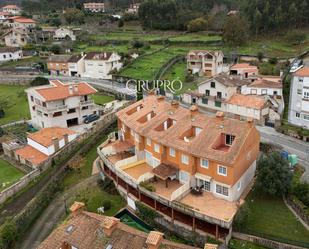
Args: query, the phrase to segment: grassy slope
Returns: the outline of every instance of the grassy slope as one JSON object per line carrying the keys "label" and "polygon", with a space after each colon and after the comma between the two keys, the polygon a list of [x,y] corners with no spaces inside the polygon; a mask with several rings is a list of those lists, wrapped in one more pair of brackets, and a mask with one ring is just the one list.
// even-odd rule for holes
{"label": "grassy slope", "polygon": [[26,95],[24,91],[25,88],[21,86],[0,85],[0,98],[3,99],[7,99],[9,103],[9,107],[5,110],[6,114],[5,117],[0,119],[0,125],[24,119],[29,119],[30,117]]}
{"label": "grassy slope", "polygon": [[281,198],[275,197],[271,197],[261,193],[254,189],[249,195],[246,200],[250,208],[248,223],[246,230],[249,232],[264,234],[266,236],[281,239],[291,240],[292,241],[309,243],[309,231],[305,229],[299,221],[297,221],[295,217],[292,213],[286,206]]}
{"label": "grassy slope", "polygon": [[103,95],[98,93],[96,94],[92,97],[95,103],[99,105],[102,105],[112,101],[115,99],[113,96]]}
{"label": "grassy slope", "polygon": [[7,162],[1,159],[0,160],[0,191],[1,191],[14,183],[24,175],[23,172],[22,172],[11,165]]}
{"label": "grassy slope", "polygon": [[268,249],[266,248],[261,246],[245,241],[235,239],[231,239],[228,246],[229,249],[240,249],[238,248],[247,249]]}

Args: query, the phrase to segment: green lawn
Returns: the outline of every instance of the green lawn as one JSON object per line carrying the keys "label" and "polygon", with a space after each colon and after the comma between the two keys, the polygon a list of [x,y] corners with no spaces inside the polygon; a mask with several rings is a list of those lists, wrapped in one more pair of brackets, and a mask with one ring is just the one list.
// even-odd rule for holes
{"label": "green lawn", "polygon": [[298,221],[296,219],[292,212],[288,209],[281,198],[277,197],[272,197],[259,192],[255,188],[249,195],[246,199],[246,201],[249,207],[249,216],[246,229],[245,227],[243,231],[272,239],[288,243],[308,243],[305,245],[309,246],[309,231],[304,228],[302,224]]}
{"label": "green lawn", "polygon": [[23,172],[14,167],[4,160],[0,158],[0,191],[1,191],[8,187],[19,180],[24,174]]}
{"label": "green lawn", "polygon": [[28,105],[26,94],[24,91],[26,87],[20,86],[0,85],[0,100],[6,100],[8,104],[6,109],[4,109],[6,114],[4,118],[0,118],[0,125],[9,123],[14,121],[18,121],[24,119],[29,119],[30,115]]}
{"label": "green lawn", "polygon": [[246,249],[266,249],[268,248],[264,247],[254,244],[250,242],[240,240],[236,239],[231,239],[228,246],[229,249],[241,249],[239,248]]}
{"label": "green lawn", "polygon": [[208,41],[219,41],[221,40],[221,36],[215,35],[209,35],[201,33],[186,33],[188,34],[183,34],[174,36],[169,38],[170,41],[176,41],[191,42],[195,42],[199,41],[203,42]]}
{"label": "green lawn", "polygon": [[111,202],[111,208],[105,211],[103,215],[113,216],[122,208],[126,206],[124,199],[119,195],[112,195],[102,190],[97,186],[93,187],[89,187],[86,189],[78,193],[75,199],[77,201],[81,201],[85,203],[86,205],[87,211],[92,212],[97,212],[98,208],[103,206],[104,201],[106,201],[110,200]]}
{"label": "green lawn", "polygon": [[95,103],[95,104],[102,105],[110,102],[114,100],[115,99],[114,96],[103,95],[103,94],[98,93],[94,95],[92,96],[94,97],[92,97]]}
{"label": "green lawn", "polygon": [[0,68],[14,68],[18,66],[29,67],[30,67],[34,64],[44,61],[44,60],[37,56],[31,56],[33,57],[24,58],[20,60],[15,61],[11,61],[0,64]]}

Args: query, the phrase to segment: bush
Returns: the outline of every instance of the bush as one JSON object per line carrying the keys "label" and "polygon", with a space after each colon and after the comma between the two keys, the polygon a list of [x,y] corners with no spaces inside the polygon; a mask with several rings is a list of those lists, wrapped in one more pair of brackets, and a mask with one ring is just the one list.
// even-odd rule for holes
{"label": "bush", "polygon": [[58,45],[53,45],[50,49],[51,52],[55,54],[60,54],[61,52],[61,47]]}
{"label": "bush", "polygon": [[306,36],[305,32],[299,31],[291,31],[293,32],[289,32],[286,36],[286,40],[291,43],[294,44],[300,44],[306,40]]}
{"label": "bush", "polygon": [[138,48],[142,48],[144,45],[145,44],[141,41],[135,40],[131,43],[132,45],[132,47],[138,49]]}
{"label": "bush", "polygon": [[239,209],[235,217],[233,225],[237,231],[241,231],[242,227],[245,227],[247,225],[249,213],[249,208],[247,204],[245,202]]}
{"label": "bush", "polygon": [[274,64],[274,65],[278,63],[278,59],[275,57],[271,58],[270,57],[269,62],[270,64]]}
{"label": "bush", "polygon": [[187,73],[185,77],[185,81],[188,82],[193,82],[194,78],[194,76],[192,75],[193,74]]}
{"label": "bush", "polygon": [[193,32],[204,31],[207,29],[207,21],[203,18],[197,18],[189,22],[188,26],[187,24],[187,29],[189,32]]}
{"label": "bush", "polygon": [[123,19],[120,19],[118,23],[118,27],[123,27],[124,26],[124,22]]}
{"label": "bush", "polygon": [[35,79],[31,81],[30,85],[33,86],[48,85],[49,85],[49,80],[47,78],[41,77],[36,77]]}
{"label": "bush", "polygon": [[263,52],[258,52],[257,55],[258,60],[261,62],[263,60],[264,56]]}
{"label": "bush", "polygon": [[141,182],[139,185],[147,190],[151,192],[155,192],[156,191],[155,187],[152,183],[148,182]]}
{"label": "bush", "polygon": [[109,210],[111,208],[112,204],[110,200],[105,200],[104,202],[103,200],[104,211]]}
{"label": "bush", "polygon": [[14,248],[15,241],[17,240],[18,236],[18,232],[17,227],[15,223],[12,219],[8,219],[8,220],[4,222],[0,229],[0,248],[3,249],[9,249]]}

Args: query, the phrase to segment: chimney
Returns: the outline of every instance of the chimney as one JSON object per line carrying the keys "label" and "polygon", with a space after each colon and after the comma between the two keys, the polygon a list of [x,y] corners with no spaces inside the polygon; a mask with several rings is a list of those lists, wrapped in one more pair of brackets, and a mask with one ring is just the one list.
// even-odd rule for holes
{"label": "chimney", "polygon": [[55,137],[53,139],[52,137],[52,141],[54,146],[55,153],[56,152],[60,149],[59,143],[59,139]]}
{"label": "chimney", "polygon": [[71,212],[73,216],[75,216],[79,214],[83,211],[85,210],[85,204],[81,202],[77,202],[75,201],[71,207],[69,209]]}
{"label": "chimney", "polygon": [[164,100],[165,98],[165,97],[161,95],[157,97],[157,100],[160,102]]}
{"label": "chimney", "polygon": [[216,115],[216,119],[222,121],[224,120],[224,112],[217,112]]}
{"label": "chimney", "polygon": [[70,244],[66,242],[62,242],[61,249],[71,249],[72,248]]}
{"label": "chimney", "polygon": [[179,106],[179,102],[174,100],[172,100],[171,105],[173,108],[178,108]]}
{"label": "chimney", "polygon": [[113,217],[109,217],[107,215],[101,224],[101,228],[102,226],[105,235],[110,237],[113,232],[117,227],[119,223],[119,219]]}
{"label": "chimney", "polygon": [[248,126],[251,127],[252,127],[254,122],[253,118],[249,117],[247,119]]}
{"label": "chimney", "polygon": [[160,246],[163,239],[163,235],[165,234],[155,231],[151,231],[148,235],[146,242],[146,243],[148,247],[146,248],[151,249],[158,249]]}
{"label": "chimney", "polygon": [[77,93],[78,91],[78,85],[74,85],[74,92]]}
{"label": "chimney", "polygon": [[65,134],[63,135],[64,139],[65,145],[69,143],[69,138],[68,140],[69,135],[67,134]]}
{"label": "chimney", "polygon": [[69,94],[72,95],[73,93],[73,85],[69,85]]}
{"label": "chimney", "polygon": [[196,115],[198,113],[198,109],[197,105],[193,105],[190,107],[190,111],[192,115]]}

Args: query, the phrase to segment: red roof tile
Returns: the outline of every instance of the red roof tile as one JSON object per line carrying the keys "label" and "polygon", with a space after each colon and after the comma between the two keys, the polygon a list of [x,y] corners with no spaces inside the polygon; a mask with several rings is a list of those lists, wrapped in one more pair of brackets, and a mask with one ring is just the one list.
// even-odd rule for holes
{"label": "red roof tile", "polygon": [[305,77],[309,77],[309,67],[304,67],[298,70],[293,74],[296,76]]}
{"label": "red roof tile", "polygon": [[32,147],[33,146],[28,145],[24,147],[15,151],[16,155],[18,155],[28,161],[32,163],[33,164],[37,165],[42,163],[48,159],[48,156]]}
{"label": "red roof tile", "polygon": [[235,94],[226,102],[229,104],[237,105],[255,109],[261,109],[265,106],[266,102],[267,101],[263,98],[260,98],[255,96],[249,95]]}

